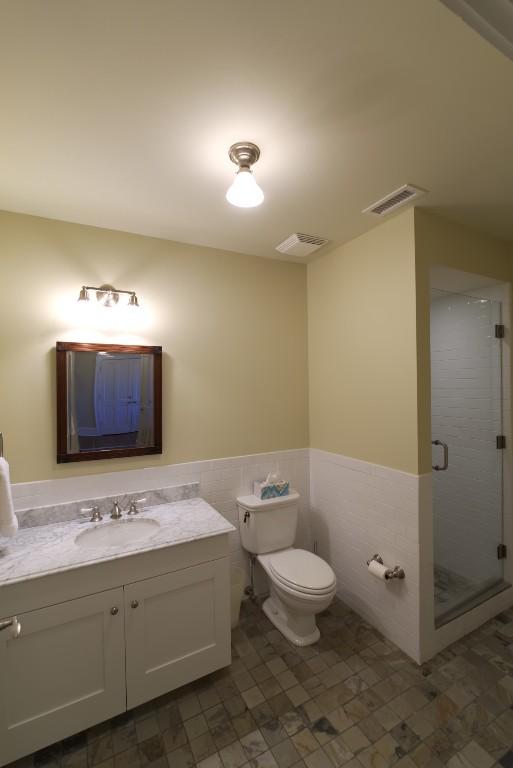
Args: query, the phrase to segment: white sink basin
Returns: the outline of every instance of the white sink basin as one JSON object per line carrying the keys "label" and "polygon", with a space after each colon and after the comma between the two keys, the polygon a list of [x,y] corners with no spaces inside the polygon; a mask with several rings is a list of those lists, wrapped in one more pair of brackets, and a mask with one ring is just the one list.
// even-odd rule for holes
{"label": "white sink basin", "polygon": [[115,521],[108,523],[100,523],[95,527],[82,532],[76,536],[75,543],[80,547],[93,549],[115,547],[134,543],[145,540],[155,534],[160,529],[160,524],[154,519],[146,519],[135,520]]}

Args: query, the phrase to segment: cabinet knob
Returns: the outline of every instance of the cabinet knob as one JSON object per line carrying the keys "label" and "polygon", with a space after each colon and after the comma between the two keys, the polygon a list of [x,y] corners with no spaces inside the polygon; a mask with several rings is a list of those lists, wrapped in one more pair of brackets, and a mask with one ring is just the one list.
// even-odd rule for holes
{"label": "cabinet knob", "polygon": [[133,601],[132,599],[131,605],[132,609],[136,609],[139,605],[139,604],[138,600],[134,599]]}
{"label": "cabinet knob", "polygon": [[111,608],[110,613],[114,616],[118,614],[118,607],[115,606]]}

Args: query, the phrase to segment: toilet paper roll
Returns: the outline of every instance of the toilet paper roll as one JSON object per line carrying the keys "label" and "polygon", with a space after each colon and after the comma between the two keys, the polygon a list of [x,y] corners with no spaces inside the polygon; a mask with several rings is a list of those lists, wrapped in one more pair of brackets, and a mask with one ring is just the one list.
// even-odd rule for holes
{"label": "toilet paper roll", "polygon": [[376,560],[371,560],[368,565],[368,570],[374,577],[383,581],[387,581],[386,574],[389,569],[385,565],[380,563]]}

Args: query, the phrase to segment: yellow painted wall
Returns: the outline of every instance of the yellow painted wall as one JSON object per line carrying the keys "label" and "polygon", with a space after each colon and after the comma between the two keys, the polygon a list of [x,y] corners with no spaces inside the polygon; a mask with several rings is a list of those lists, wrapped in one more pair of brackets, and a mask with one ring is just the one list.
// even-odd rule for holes
{"label": "yellow painted wall", "polygon": [[415,237],[417,304],[417,331],[419,427],[419,474],[431,472],[431,383],[429,333],[430,315],[430,271],[432,266],[438,265],[475,274],[505,282],[511,282],[513,275],[513,248],[511,244],[480,233],[421,209],[415,209]]}
{"label": "yellow painted wall", "polygon": [[409,210],[308,265],[308,319],[310,443],[313,447],[414,473],[418,471],[415,291],[414,213]]}
{"label": "yellow painted wall", "polygon": [[[0,212],[0,429],[4,434],[13,480],[17,482],[307,446],[311,446],[414,473],[431,471],[430,433],[429,272],[434,263],[510,282],[513,276],[512,246],[419,209],[409,210],[305,266],[264,259],[102,229]],[[161,344],[164,349],[164,452],[161,456],[57,465],[55,461],[55,343],[57,339]],[[137,327],[105,327],[105,314],[91,323],[80,317],[76,297],[82,283],[109,283],[138,291],[142,305]],[[307,281],[308,285],[308,374],[307,369]]]}
{"label": "yellow painted wall", "polygon": [[[3,433],[14,482],[129,469],[146,466],[307,446],[306,271],[304,266],[112,231],[10,213],[0,213],[0,429]],[[55,459],[55,340],[130,342],[162,345],[164,352],[164,454],[157,456],[57,465]],[[92,327],[77,314],[77,292],[83,283],[97,285],[105,282],[137,291],[142,305],[137,328],[104,328],[105,316]]]}

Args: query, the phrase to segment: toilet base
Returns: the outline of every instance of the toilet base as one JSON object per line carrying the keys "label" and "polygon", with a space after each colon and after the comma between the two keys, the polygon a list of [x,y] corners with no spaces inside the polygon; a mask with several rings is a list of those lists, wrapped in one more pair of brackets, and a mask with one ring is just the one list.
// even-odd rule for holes
{"label": "toilet base", "polygon": [[[310,645],[317,642],[320,638],[320,633],[315,621],[314,615],[310,616],[302,616],[295,619],[285,613],[272,594],[262,605],[262,609],[268,618],[281,633],[293,644],[301,647]],[[296,627],[290,626],[296,624]]]}

